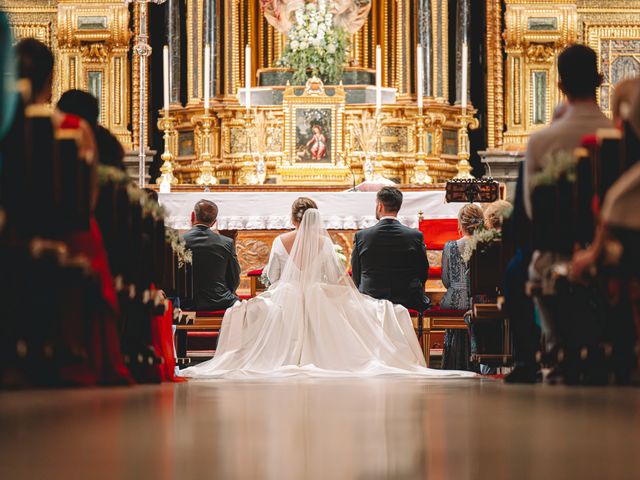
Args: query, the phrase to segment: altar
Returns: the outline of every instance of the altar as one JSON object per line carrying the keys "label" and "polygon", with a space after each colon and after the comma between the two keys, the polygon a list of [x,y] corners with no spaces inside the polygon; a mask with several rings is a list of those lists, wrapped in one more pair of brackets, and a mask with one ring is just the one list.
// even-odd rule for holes
{"label": "altar", "polygon": [[[325,225],[334,243],[342,248],[347,258],[351,256],[353,237],[356,231],[374,225],[377,221],[375,217],[375,192],[338,191],[336,187],[313,188],[295,187],[258,187],[218,186],[206,191],[194,191],[193,187],[170,193],[159,193],[159,199],[166,212],[167,226],[183,231],[191,229],[190,216],[196,202],[203,199],[214,201],[220,210],[216,227],[221,233],[234,238],[241,269],[241,280],[240,291],[249,291],[248,271],[260,269],[267,265],[272,243],[278,235],[292,228],[290,211],[293,201],[300,196],[312,198],[316,203],[325,220]],[[420,188],[413,186],[400,186],[403,191],[403,206],[399,213],[399,221],[412,228],[417,228],[420,219],[435,220],[455,219],[462,203],[445,203],[445,192],[443,186],[429,186]],[[430,264],[434,268],[441,265],[441,251],[427,251]],[[428,289],[442,289],[440,279],[430,279]]]}

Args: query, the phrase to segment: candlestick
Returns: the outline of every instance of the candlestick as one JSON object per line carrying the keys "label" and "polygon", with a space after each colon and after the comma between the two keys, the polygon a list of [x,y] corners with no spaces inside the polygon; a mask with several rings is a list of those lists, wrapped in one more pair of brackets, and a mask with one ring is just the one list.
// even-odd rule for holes
{"label": "candlestick", "polygon": [[247,112],[251,109],[251,68],[252,64],[251,59],[251,47],[247,44],[245,47],[245,101]]}
{"label": "candlestick", "polygon": [[462,46],[462,67],[461,90],[461,106],[464,115],[466,113],[467,105],[467,96],[468,74],[468,46],[466,42]]}
{"label": "candlestick", "polygon": [[173,164],[174,156],[171,150],[172,139],[174,139],[176,134],[175,129],[175,118],[171,117],[168,109],[165,109],[161,117],[158,121],[158,128],[164,132],[164,151],[161,157],[163,163],[160,169],[161,171],[161,175],[156,181],[160,186],[160,193],[170,193],[172,184],[177,184],[177,180],[173,174]]}
{"label": "candlestick", "polygon": [[379,44],[376,47],[376,111],[379,112],[381,108],[382,100],[382,59],[381,48]]}
{"label": "candlestick", "polygon": [[417,64],[417,98],[419,114],[422,115],[424,95],[423,89],[424,85],[423,57],[423,50],[422,46],[418,43],[416,52]]}
{"label": "candlestick", "polygon": [[165,45],[163,48],[163,83],[164,91],[163,89],[164,99],[164,108],[165,112],[169,112],[170,102],[170,88],[169,65],[169,47]]}
{"label": "candlestick", "polygon": [[210,108],[210,44],[205,45],[205,49],[204,74],[204,102],[205,116]]}

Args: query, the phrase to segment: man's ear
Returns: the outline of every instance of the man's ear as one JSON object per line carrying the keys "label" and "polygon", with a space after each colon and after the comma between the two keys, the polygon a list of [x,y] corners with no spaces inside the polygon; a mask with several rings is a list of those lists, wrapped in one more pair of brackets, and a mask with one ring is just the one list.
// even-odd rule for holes
{"label": "man's ear", "polygon": [[566,94],[563,83],[561,82],[563,81],[559,81],[558,83],[558,87],[563,94],[566,95]]}
{"label": "man's ear", "polygon": [[195,212],[192,211],[191,214],[191,223],[194,224],[195,224],[196,219]]}

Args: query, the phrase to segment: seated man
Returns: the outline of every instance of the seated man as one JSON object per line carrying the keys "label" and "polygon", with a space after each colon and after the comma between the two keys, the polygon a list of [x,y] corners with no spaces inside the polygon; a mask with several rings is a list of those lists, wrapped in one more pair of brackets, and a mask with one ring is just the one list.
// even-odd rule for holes
{"label": "seated man", "polygon": [[186,246],[192,251],[193,259],[194,297],[192,304],[186,303],[184,307],[202,311],[225,309],[233,305],[238,299],[235,292],[240,282],[240,266],[237,259],[234,242],[230,239],[212,231],[211,227],[215,224],[218,213],[218,208],[216,204],[207,200],[200,200],[195,206],[191,216],[193,228],[184,235]]}
{"label": "seated man", "polygon": [[385,299],[408,308],[423,311],[429,307],[431,301],[425,296],[424,285],[428,276],[429,264],[427,258],[423,235],[420,231],[403,226],[396,218],[401,207],[403,198],[401,191],[394,187],[384,187],[377,193],[376,214],[379,223],[370,228],[357,232],[354,239],[351,263],[354,282],[359,291],[378,299]]}

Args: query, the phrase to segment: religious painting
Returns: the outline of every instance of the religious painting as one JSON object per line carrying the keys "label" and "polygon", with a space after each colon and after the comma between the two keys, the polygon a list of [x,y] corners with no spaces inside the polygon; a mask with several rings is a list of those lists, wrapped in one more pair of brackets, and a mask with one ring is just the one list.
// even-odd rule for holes
{"label": "religious painting", "polygon": [[332,108],[298,108],[296,111],[295,122],[296,156],[295,161],[301,163],[330,163],[332,157],[331,153],[332,145]]}

